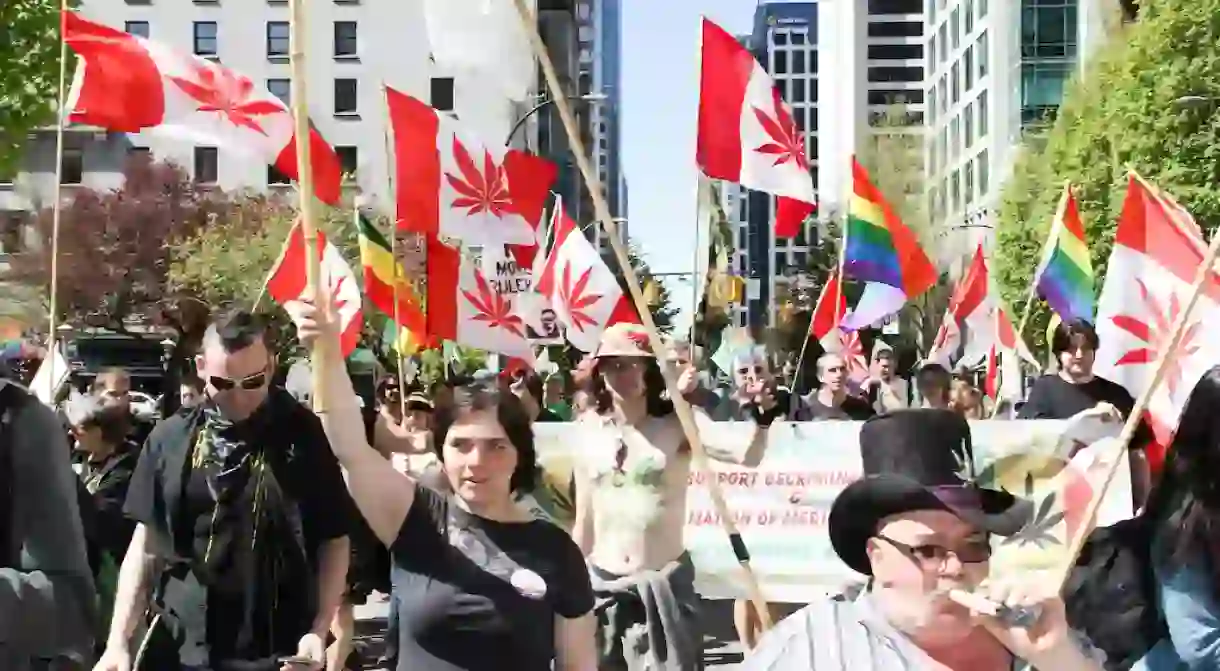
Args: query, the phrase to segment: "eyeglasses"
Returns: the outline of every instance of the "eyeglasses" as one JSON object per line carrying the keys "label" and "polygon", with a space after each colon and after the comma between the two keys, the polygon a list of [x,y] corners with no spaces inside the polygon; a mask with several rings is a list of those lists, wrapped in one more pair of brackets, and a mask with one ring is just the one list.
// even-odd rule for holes
{"label": "eyeglasses", "polygon": [[211,386],[220,392],[228,391],[238,387],[244,390],[256,390],[262,388],[267,382],[268,373],[264,371],[237,380],[216,376],[209,376],[209,382]]}
{"label": "eyeglasses", "polygon": [[737,369],[737,374],[744,376],[753,373],[759,376],[763,375],[766,371],[765,367],[759,365],[751,367],[741,367]]}
{"label": "eyeglasses", "polygon": [[638,360],[634,358],[607,358],[602,359],[599,363],[599,368],[607,372],[619,372],[629,370],[635,368],[638,364]]}
{"label": "eyeglasses", "polygon": [[888,543],[901,551],[912,559],[925,566],[936,567],[943,566],[950,554],[954,556],[961,562],[967,564],[979,563],[989,561],[991,554],[991,547],[989,542],[985,539],[967,541],[962,546],[952,549],[941,545],[929,543],[912,545],[900,542],[879,534],[875,537]]}

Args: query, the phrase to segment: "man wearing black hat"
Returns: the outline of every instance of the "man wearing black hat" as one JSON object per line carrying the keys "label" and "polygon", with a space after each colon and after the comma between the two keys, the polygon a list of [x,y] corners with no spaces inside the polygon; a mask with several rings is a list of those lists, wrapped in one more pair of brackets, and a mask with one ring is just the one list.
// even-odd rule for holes
{"label": "man wearing black hat", "polygon": [[[944,670],[999,671],[1034,668],[1043,671],[1100,671],[1099,653],[1068,628],[1056,585],[1030,585],[1051,594],[986,585],[990,552],[989,534],[1012,535],[1029,519],[1032,505],[1007,493],[974,486],[970,429],[965,420],[948,410],[905,410],[868,420],[861,429],[860,446],[864,477],[843,490],[833,503],[828,522],[830,540],[836,553],[849,567],[870,577],[868,590],[854,600],[838,598],[812,604],[771,630],[741,667],[750,671]],[[972,612],[949,597],[952,592],[981,592],[994,603],[1035,613],[1036,621],[1026,628],[1006,625],[996,618]]]}

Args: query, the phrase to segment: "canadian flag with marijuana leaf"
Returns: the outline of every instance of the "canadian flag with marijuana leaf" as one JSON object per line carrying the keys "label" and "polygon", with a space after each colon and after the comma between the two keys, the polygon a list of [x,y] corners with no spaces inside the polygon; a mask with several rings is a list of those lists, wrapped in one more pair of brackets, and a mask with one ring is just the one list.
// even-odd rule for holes
{"label": "canadian flag with marijuana leaf", "polygon": [[611,325],[619,322],[640,323],[638,316],[620,287],[617,278],[610,270],[590,242],[563,210],[563,203],[557,197],[552,216],[552,226],[555,232],[555,244],[535,282],[536,291],[546,297],[559,319],[564,324],[567,340],[574,346],[584,352],[592,352],[596,349],[603,331]]}
{"label": "canadian flag with marijuana leaf", "polygon": [[[452,117],[394,89],[386,88],[395,157],[396,187],[399,227],[407,230],[463,240],[467,245],[490,247],[498,245],[537,246],[536,232],[550,187],[558,172],[553,164],[524,152],[484,143],[471,135]],[[518,263],[529,265],[519,256]]]}
{"label": "canadian flag with marijuana leaf", "polygon": [[[1195,275],[1207,251],[1201,231],[1189,214],[1168,196],[1132,174],[1130,180],[1098,306],[1097,329],[1100,341],[1094,369],[1096,374],[1123,385],[1134,396],[1140,395],[1151,381],[1159,353],[1171,336],[1172,326],[1188,302]],[[1220,358],[1220,276],[1213,271],[1204,285],[1202,295],[1191,314],[1183,336],[1149,405],[1149,421],[1160,445],[1169,446],[1186,401],[1198,381]]]}
{"label": "canadian flag with marijuana leaf", "polygon": [[[328,293],[330,304],[337,315],[341,332],[341,347],[343,356],[347,357],[357,348],[363,326],[361,290],[353,270],[336,247],[330,243],[322,231],[317,231],[316,250],[320,259],[319,286]],[[271,271],[266,282],[266,291],[276,302],[285,307],[304,297],[307,285],[307,260],[305,240],[302,226],[298,219],[291,230],[280,257]]]}
{"label": "canadian flag with marijuana leaf", "polygon": [[427,237],[427,308],[426,315],[428,335],[438,339],[522,359],[532,364],[534,357],[525,324],[515,305],[519,297],[499,293],[497,283],[487,279],[474,259],[463,256],[461,252],[431,235]]}
{"label": "canadian flag with marijuana leaf", "polygon": [[[136,133],[147,130],[202,145],[209,145],[244,154],[275,167],[284,175],[295,180],[298,176],[293,116],[285,103],[247,77],[204,58],[183,53],[161,44],[86,20],[69,10],[62,16],[64,41],[78,55],[78,64],[67,104],[69,121],[121,132]],[[341,167],[333,148],[313,129],[309,138],[314,190],[319,199],[333,205],[339,202]]]}
{"label": "canadian flag with marijuana leaf", "polygon": [[791,109],[781,96],[772,79],[746,48],[720,26],[704,18],[702,30],[702,65],[698,122],[697,161],[704,174],[711,178],[734,182],[748,188],[778,196],[775,225],[777,236],[794,237],[807,216],[815,209],[816,199],[805,147],[804,130],[796,126]]}

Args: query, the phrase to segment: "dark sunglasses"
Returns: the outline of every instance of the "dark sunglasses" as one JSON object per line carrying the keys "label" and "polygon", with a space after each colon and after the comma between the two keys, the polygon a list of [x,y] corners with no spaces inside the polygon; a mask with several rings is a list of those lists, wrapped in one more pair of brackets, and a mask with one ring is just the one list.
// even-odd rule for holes
{"label": "dark sunglasses", "polygon": [[911,545],[897,541],[882,535],[875,536],[888,543],[922,564],[941,566],[948,558],[950,554],[957,557],[959,561],[966,564],[986,562],[991,558],[991,545],[986,539],[965,542],[961,547],[952,549],[936,544],[930,544]]}
{"label": "dark sunglasses", "polygon": [[239,380],[234,380],[222,377],[214,376],[209,377],[209,384],[218,391],[228,391],[238,387],[244,390],[256,390],[262,388],[267,382],[268,375],[265,371],[245,377]]}

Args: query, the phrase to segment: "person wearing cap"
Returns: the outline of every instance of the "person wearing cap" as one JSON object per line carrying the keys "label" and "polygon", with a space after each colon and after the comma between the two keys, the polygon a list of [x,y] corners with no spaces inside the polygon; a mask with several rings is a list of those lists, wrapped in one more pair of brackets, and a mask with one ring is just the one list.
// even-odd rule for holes
{"label": "person wearing cap", "polygon": [[[646,331],[634,324],[615,324],[603,332],[595,357],[592,385],[595,408],[578,419],[586,426],[595,428],[582,443],[575,470],[577,502],[573,536],[587,557],[599,603],[599,667],[605,669],[701,669],[702,641],[696,620],[698,597],[693,587],[694,569],[684,544],[687,491],[691,469],[691,449],[671,402],[664,397],[666,386]],[[770,423],[782,414],[774,396],[764,387],[755,398],[749,418],[755,428],[747,441],[735,432],[724,432],[703,410],[691,408],[706,452],[712,459],[754,466],[762,460]]]}
{"label": "person wearing cap", "polygon": [[[859,436],[863,477],[838,493],[828,517],[828,533],[834,551],[848,567],[869,577],[869,585],[855,599],[843,596],[811,604],[770,630],[740,668],[749,671],[912,671],[937,670],[1004,671],[1035,669],[1042,671],[1102,671],[1105,657],[1068,626],[1058,584],[1008,585],[987,581],[992,535],[1009,536],[1020,530],[1032,516],[1032,504],[1006,492],[975,486],[970,431],[967,420],[947,409],[902,410],[865,421]],[[965,593],[988,604],[1032,614],[1034,621],[1024,626],[1008,625],[1006,619],[980,614],[958,604]]]}

